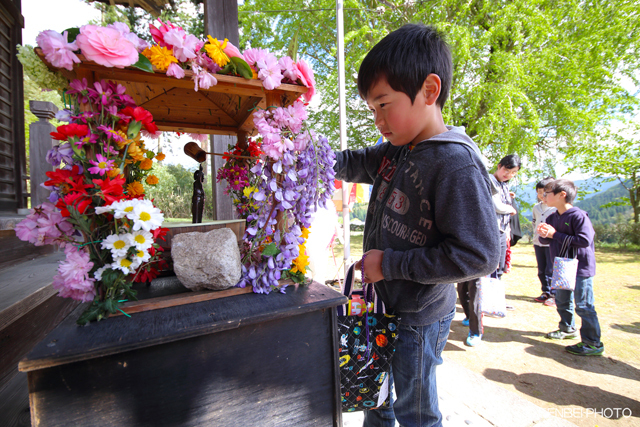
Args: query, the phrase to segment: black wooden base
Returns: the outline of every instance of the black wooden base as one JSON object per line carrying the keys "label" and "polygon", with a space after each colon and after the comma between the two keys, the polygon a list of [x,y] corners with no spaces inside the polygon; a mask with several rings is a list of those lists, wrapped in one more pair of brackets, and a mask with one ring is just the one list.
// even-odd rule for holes
{"label": "black wooden base", "polygon": [[[342,295],[314,282],[310,287],[290,287],[285,294],[268,296],[249,294],[138,314],[129,319],[122,317],[93,324],[86,328],[78,327],[67,321],[46,338],[21,364],[21,370],[29,370],[29,387],[33,426],[318,426],[324,427],[341,425],[336,345],[335,306],[342,302]],[[108,327],[111,320],[123,334],[119,339],[104,337],[111,345],[81,349],[99,336],[75,344],[75,350],[66,352],[59,346],[74,347],[73,340],[93,328]],[[160,328],[145,337],[135,330],[140,321],[152,322]],[[192,332],[203,314],[210,319],[209,331]],[[174,333],[167,336],[169,322],[173,324]],[[176,317],[180,312],[188,318]],[[117,347],[128,348],[119,352]]]}

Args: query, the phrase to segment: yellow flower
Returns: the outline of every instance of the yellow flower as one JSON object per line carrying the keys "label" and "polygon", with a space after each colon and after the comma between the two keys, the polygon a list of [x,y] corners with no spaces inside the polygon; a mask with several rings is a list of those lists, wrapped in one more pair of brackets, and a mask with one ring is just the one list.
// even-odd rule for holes
{"label": "yellow flower", "polygon": [[119,129],[116,133],[121,137],[120,140],[114,139],[115,142],[119,150],[120,148],[120,151],[123,147],[131,142],[127,137],[126,133],[120,130]]}
{"label": "yellow flower", "polygon": [[178,63],[177,57],[173,56],[172,50],[165,47],[161,47],[157,45],[151,47],[146,49],[141,53],[146,57],[147,57],[154,67],[161,71],[166,71],[171,63]]}
{"label": "yellow flower", "polygon": [[153,161],[151,160],[152,159],[146,158],[140,162],[140,168],[143,170],[149,170],[151,169],[153,165]]}
{"label": "yellow flower", "polygon": [[161,161],[165,159],[165,157],[166,157],[164,153],[160,152],[157,154],[156,154],[155,158],[157,161]]}
{"label": "yellow flower", "polygon": [[305,240],[309,237],[309,232],[310,232],[309,228],[303,227],[301,235]]}
{"label": "yellow flower", "polygon": [[144,189],[142,185],[139,181],[135,181],[130,183],[126,185],[127,194],[130,196],[136,197],[137,196],[144,195]]}
{"label": "yellow flower", "polygon": [[228,42],[228,39],[224,38],[224,42],[220,43],[216,38],[212,38],[209,34],[207,37],[210,43],[205,44],[204,48],[211,59],[222,68],[231,60],[229,58],[223,50],[226,46]]}
{"label": "yellow flower", "polygon": [[146,179],[146,183],[150,185],[155,185],[159,183],[159,179],[154,175],[149,175]]}
{"label": "yellow flower", "polygon": [[293,273],[300,272],[303,274],[306,274],[306,268],[309,264],[309,258],[306,254],[306,249],[304,243],[299,246],[299,255],[293,262],[293,267],[289,270]]}

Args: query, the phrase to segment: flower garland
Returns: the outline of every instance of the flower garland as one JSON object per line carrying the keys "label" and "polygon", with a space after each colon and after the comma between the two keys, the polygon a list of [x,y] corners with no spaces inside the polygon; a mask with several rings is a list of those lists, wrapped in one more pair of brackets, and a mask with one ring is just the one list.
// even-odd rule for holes
{"label": "flower garland", "polygon": [[55,67],[72,70],[74,64],[81,61],[75,53],[80,50],[86,59],[107,67],[123,68],[133,66],[152,72],[156,70],[174,78],[181,79],[186,76],[185,70],[191,70],[195,90],[207,89],[218,83],[215,74],[227,74],[239,76],[249,79],[260,79],[265,89],[272,90],[284,83],[305,85],[309,89],[304,95],[306,102],[310,101],[315,92],[315,79],[310,66],[302,59],[295,63],[289,56],[279,58],[264,49],[247,49],[242,53],[226,39],[218,40],[209,35],[206,40],[201,40],[168,21],[165,23],[158,19],[157,26],[150,24],[149,29],[155,43],[150,45],[130,31],[126,24],[117,22],[104,27],[93,25],[86,25],[59,33],[52,30],[47,30],[40,33],[36,40],[47,61]]}
{"label": "flower garland", "polygon": [[249,170],[257,177],[255,190],[251,195],[257,210],[248,216],[242,253],[242,278],[237,286],[244,287],[251,284],[255,293],[268,293],[276,289],[285,290],[277,281],[288,278],[302,283],[308,262],[303,248],[313,214],[318,205],[325,206],[333,194],[335,173],[333,167],[335,156],[326,138],[316,136],[303,125],[307,115],[303,103],[297,100],[292,106],[254,111],[254,123],[262,137],[262,158]]}
{"label": "flower garland", "polygon": [[124,301],[135,298],[132,281],[145,282],[155,278],[164,261],[160,257],[162,248],[155,242],[167,232],[162,228],[163,214],[148,200],[144,200],[143,178],[150,185],[158,184],[158,178],[151,174],[153,159],[160,160],[165,156],[147,149],[141,137],[141,130],[154,134],[157,128],[150,113],[135,104],[122,85],[107,81],[96,82],[90,87],[85,79],[72,81],[68,92],[76,101],[72,109],[67,110],[59,117],[68,119],[69,124],[60,125],[51,136],[60,142],[47,153],[47,160],[56,170],[46,173],[49,179],[43,185],[51,190],[50,201],[35,208],[15,229],[17,237],[36,245],[57,244],[64,248],[66,259],[60,263],[52,284],[60,296],[93,303],[77,321],[81,325],[93,320],[99,320],[117,312]]}

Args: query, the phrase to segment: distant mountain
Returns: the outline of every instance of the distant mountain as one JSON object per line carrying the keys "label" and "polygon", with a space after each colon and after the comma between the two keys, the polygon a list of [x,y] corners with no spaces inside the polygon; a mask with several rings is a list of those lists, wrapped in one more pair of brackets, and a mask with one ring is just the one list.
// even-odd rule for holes
{"label": "distant mountain", "polygon": [[[578,201],[576,205],[606,192],[613,187],[619,186],[624,190],[618,181],[605,182],[600,178],[590,178],[585,180],[578,180],[574,182],[578,188]],[[528,219],[532,219],[531,209],[526,207],[527,203],[532,206],[537,203],[537,194],[535,188],[536,181],[513,187],[512,189],[516,194],[516,200],[521,208],[522,215]],[[597,206],[604,204],[618,196],[611,196],[611,199],[598,204]]]}
{"label": "distant mountain", "polygon": [[597,193],[593,196],[574,205],[587,212],[593,224],[605,224],[617,222],[620,216],[626,220],[632,219],[633,210],[630,205],[623,206],[614,206],[604,209],[600,207],[621,197],[629,197],[628,191],[624,188],[622,184],[619,183],[603,192]]}

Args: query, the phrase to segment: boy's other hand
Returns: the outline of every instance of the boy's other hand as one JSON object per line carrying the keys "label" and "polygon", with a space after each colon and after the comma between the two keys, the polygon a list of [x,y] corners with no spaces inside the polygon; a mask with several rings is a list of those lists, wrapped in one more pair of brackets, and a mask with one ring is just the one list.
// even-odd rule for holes
{"label": "boy's other hand", "polygon": [[[371,250],[365,253],[367,255],[365,259],[365,266],[364,273],[365,271],[364,282],[367,283],[372,283],[380,281],[384,279],[382,272],[382,263],[384,252],[380,250]],[[361,270],[361,261],[358,261],[355,266],[356,270]]]}

